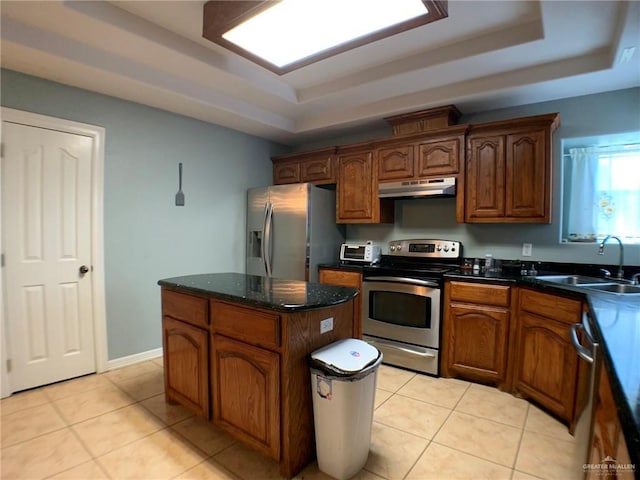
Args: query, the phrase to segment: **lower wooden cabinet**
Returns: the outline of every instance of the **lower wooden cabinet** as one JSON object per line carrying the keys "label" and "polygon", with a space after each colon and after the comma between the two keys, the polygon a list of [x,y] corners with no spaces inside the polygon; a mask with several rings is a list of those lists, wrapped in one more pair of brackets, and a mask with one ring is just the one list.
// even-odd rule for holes
{"label": "lower wooden cabinet", "polygon": [[[338,270],[326,268],[319,268],[319,283],[341,286],[357,288],[360,293],[362,289],[362,275],[360,272],[352,271]],[[354,301],[354,338],[362,338],[362,320],[361,316],[362,308],[362,299],[360,294]]]}
{"label": "lower wooden cabinet", "polygon": [[218,425],[230,431],[258,450],[275,459],[280,459],[280,429],[279,354],[228,338],[221,335],[212,335],[213,354],[212,358],[211,381],[214,408],[213,418]]}
{"label": "lower wooden cabinet", "polygon": [[[632,464],[625,440],[606,369],[602,367],[599,375],[597,392],[594,401],[594,418],[593,431],[590,444],[590,452],[589,465],[599,465],[610,458],[618,465],[628,465]],[[606,470],[606,479],[634,479],[634,472],[630,469],[620,469],[618,470]],[[591,480],[603,478],[603,471],[596,469],[588,470],[587,479]]]}
{"label": "lower wooden cabinet", "polygon": [[209,357],[208,334],[206,330],[191,325],[185,322],[176,320],[166,315],[162,317],[164,362],[165,396],[170,403],[180,403],[197,415],[210,418],[209,383]]}
{"label": "lower wooden cabinet", "polygon": [[511,287],[507,286],[452,281],[445,284],[445,292],[442,353],[442,370],[444,376],[462,378],[496,386],[502,389],[508,390],[508,353],[511,318],[510,307]]}
{"label": "lower wooden cabinet", "polygon": [[514,358],[515,362],[513,385],[514,392],[535,401],[571,425],[574,418],[574,406],[576,395],[578,376],[578,357],[571,342],[570,331],[571,325],[580,321],[582,308],[580,301],[521,288],[520,291],[517,312],[517,327]]}

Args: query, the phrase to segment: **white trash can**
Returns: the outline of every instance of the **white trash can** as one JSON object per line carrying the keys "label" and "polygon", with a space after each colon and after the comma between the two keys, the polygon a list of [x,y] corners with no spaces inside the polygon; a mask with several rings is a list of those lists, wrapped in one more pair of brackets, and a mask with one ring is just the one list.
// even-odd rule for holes
{"label": "white trash can", "polygon": [[382,361],[383,354],[369,343],[356,339],[344,339],[311,353],[311,377],[317,459],[319,468],[323,472],[339,480],[345,480],[355,475],[365,466],[369,453],[378,367]]}

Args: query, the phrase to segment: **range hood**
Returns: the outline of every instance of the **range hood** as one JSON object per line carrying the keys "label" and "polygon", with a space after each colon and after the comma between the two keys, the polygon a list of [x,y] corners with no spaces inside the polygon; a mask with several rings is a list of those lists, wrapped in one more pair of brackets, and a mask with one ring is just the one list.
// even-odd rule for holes
{"label": "range hood", "polygon": [[453,197],[456,193],[456,177],[447,177],[443,178],[416,180],[387,183],[379,183],[378,198],[417,198],[437,196],[438,197]]}

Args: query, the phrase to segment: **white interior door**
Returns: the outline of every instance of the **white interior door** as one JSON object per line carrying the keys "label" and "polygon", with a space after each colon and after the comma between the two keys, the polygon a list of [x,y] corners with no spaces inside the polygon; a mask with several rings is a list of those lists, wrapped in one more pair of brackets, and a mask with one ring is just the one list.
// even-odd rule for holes
{"label": "white interior door", "polygon": [[17,391],[78,376],[96,371],[92,287],[92,168],[93,140],[86,136],[13,123],[3,122],[2,197],[3,248],[4,252],[4,300],[7,316],[7,345],[11,368],[9,372],[11,391]]}

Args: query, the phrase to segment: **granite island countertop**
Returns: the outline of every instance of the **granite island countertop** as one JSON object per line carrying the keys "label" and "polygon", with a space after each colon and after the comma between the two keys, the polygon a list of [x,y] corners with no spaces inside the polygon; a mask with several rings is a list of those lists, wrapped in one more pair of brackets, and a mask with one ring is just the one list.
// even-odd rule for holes
{"label": "granite island countertop", "polygon": [[302,281],[263,277],[238,273],[212,273],[206,274],[188,275],[158,280],[158,284],[163,287],[180,291],[206,295],[223,300],[231,301],[235,303],[287,312],[299,311],[322,308],[347,302],[358,295],[358,289]]}

